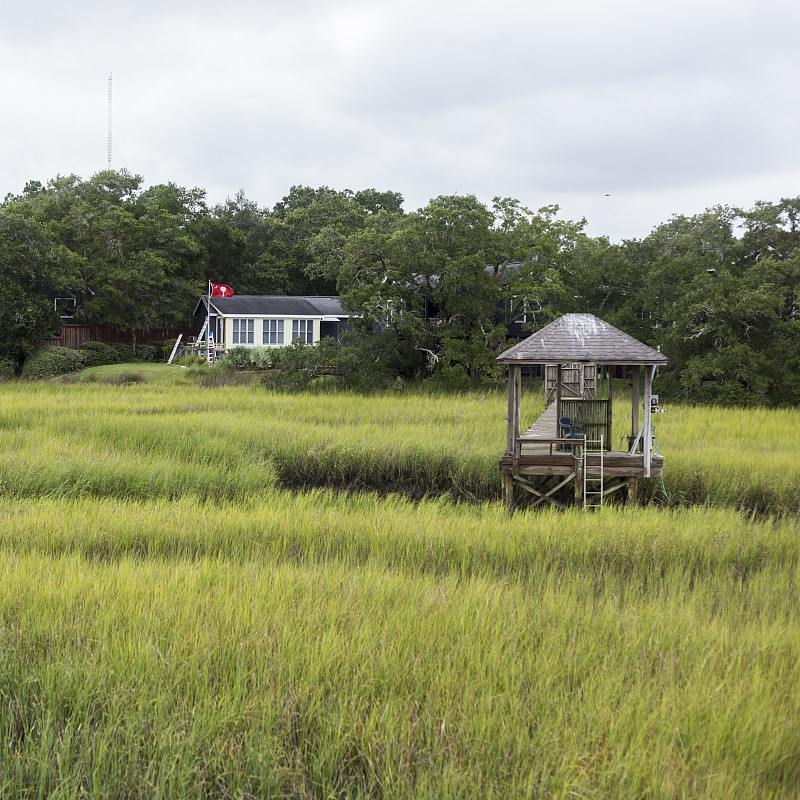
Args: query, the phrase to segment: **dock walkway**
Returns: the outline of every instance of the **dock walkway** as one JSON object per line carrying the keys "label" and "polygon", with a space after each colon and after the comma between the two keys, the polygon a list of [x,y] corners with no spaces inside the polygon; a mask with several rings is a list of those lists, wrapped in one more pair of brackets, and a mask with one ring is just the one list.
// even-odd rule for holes
{"label": "dock walkway", "polygon": [[557,422],[557,403],[552,402],[545,410],[534,423],[531,427],[521,434],[521,438],[528,440],[533,439],[552,439],[558,437]]}

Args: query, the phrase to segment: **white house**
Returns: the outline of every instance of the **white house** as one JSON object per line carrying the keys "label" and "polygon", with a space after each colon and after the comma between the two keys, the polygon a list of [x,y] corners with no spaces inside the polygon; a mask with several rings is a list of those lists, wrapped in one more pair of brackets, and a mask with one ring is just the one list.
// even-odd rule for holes
{"label": "white house", "polygon": [[194,312],[194,330],[198,335],[207,317],[217,346],[226,349],[237,346],[282,347],[298,339],[313,344],[328,336],[338,339],[341,333],[349,327],[349,320],[352,315],[344,310],[336,296],[274,296],[236,295],[232,297],[208,297],[204,295],[199,299]]}

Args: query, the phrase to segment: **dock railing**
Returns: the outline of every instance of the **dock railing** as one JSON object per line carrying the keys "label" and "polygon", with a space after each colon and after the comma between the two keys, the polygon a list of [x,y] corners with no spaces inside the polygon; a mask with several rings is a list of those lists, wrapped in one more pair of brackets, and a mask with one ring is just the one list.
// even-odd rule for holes
{"label": "dock railing", "polygon": [[584,436],[573,438],[532,438],[516,437],[514,445],[512,475],[518,476],[519,463],[522,456],[522,444],[531,444],[547,446],[549,456],[553,456],[553,447],[556,446],[564,453],[568,451],[574,454],[576,449],[582,450],[584,446]]}

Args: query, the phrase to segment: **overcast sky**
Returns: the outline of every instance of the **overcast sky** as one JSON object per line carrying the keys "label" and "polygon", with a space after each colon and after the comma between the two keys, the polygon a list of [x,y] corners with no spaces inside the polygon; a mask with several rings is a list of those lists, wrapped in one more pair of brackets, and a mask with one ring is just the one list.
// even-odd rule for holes
{"label": "overcast sky", "polygon": [[168,182],[204,188],[211,204],[242,190],[261,207],[271,207],[294,185],[389,189],[402,193],[410,212],[440,194],[474,194],[489,204],[494,196],[513,197],[532,208],[558,203],[566,219],[588,219],[587,233],[618,239],[643,236],[674,213],[693,214],[717,204],[745,206],[800,195],[800,106],[796,92],[800,70],[800,4],[795,0],[674,0],[660,3],[622,0],[261,0],[138,0],[134,3],[75,0],[6,1],[0,24],[0,196],[21,191],[26,182],[74,173],[86,178],[107,167],[107,80],[113,72],[113,166],[143,175],[146,185]]}

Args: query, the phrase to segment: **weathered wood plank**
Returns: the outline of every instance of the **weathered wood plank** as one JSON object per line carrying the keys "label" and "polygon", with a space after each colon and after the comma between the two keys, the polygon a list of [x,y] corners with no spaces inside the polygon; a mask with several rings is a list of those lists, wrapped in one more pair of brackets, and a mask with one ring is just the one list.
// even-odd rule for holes
{"label": "weathered wood plank", "polygon": [[[523,450],[516,465],[517,474],[530,476],[535,475],[567,475],[575,470],[575,457],[569,452],[556,452],[551,455],[546,451],[526,453],[523,444]],[[604,454],[603,474],[608,477],[633,478],[645,477],[645,466],[643,454],[631,454],[615,451]],[[664,463],[663,457],[652,453],[650,476],[661,477]],[[599,475],[599,465],[593,462],[596,457],[589,453],[585,469],[590,477]],[[514,467],[514,458],[505,457],[498,462],[502,474],[511,474]]]}
{"label": "weathered wood plank", "polygon": [[[521,476],[530,476],[567,475],[574,471],[574,467],[560,466],[536,465],[521,465],[518,468],[517,474]],[[604,477],[635,478],[643,478],[643,468],[615,468],[611,470],[604,469]],[[651,477],[662,477],[663,470],[651,467]],[[508,466],[501,466],[500,471],[504,474],[512,474],[512,468],[510,463]]]}
{"label": "weathered wood plank", "polygon": [[557,410],[555,404],[551,404],[545,410],[529,428],[522,434],[521,438],[526,439],[534,439],[553,438],[558,436],[557,423]]}
{"label": "weathered wood plank", "polygon": [[529,507],[534,508],[544,501],[546,501],[560,508],[566,508],[563,504],[555,499],[552,495],[557,491],[569,483],[574,477],[574,473],[568,476],[558,483],[545,491],[544,487],[540,490],[530,484],[526,481],[518,479],[515,482],[525,490],[538,498]]}

